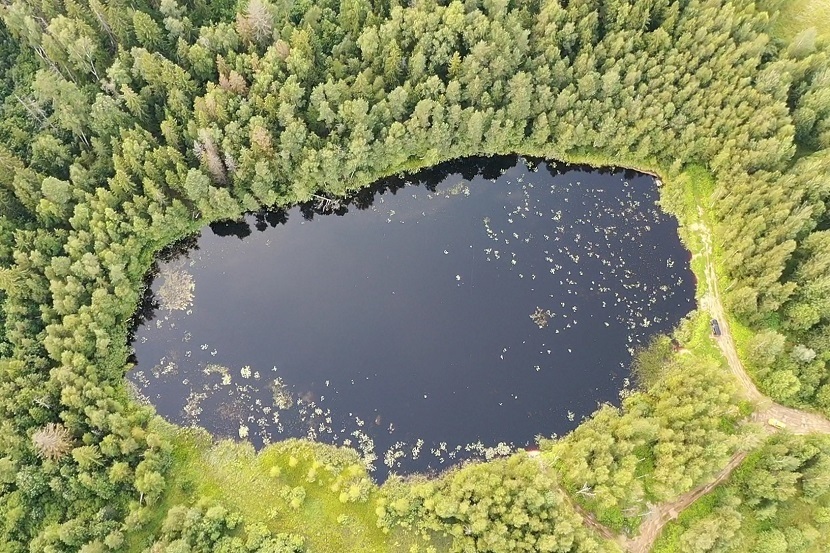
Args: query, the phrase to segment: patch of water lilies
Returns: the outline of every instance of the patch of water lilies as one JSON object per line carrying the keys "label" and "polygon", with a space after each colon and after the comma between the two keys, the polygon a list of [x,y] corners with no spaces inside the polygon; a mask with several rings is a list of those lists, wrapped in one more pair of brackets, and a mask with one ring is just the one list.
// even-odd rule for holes
{"label": "patch of water lilies", "polygon": [[[368,471],[376,471],[379,455],[365,420],[350,413],[351,428],[342,424],[340,428],[333,427],[333,415],[330,409],[322,407],[323,397],[318,401],[306,399],[291,391],[280,376],[273,376],[268,388],[272,391],[273,404],[267,405],[260,398],[248,403],[243,400],[254,398],[258,390],[251,382],[252,369],[247,366],[237,370],[210,362],[202,367],[200,373],[205,376],[199,389],[190,388],[182,409],[182,419],[188,425],[199,426],[205,413],[205,404],[216,400],[218,396],[235,397],[236,401],[222,402],[212,413],[229,422],[238,438],[245,440],[257,435],[265,444],[270,443],[282,435],[296,435],[297,428],[305,428],[304,437],[311,440],[324,440],[356,449]],[[457,459],[490,459],[511,454],[515,449],[514,444],[500,443],[490,446],[478,441],[473,443],[450,446],[443,441],[430,448],[430,453],[439,465]],[[407,459],[418,460],[426,443],[423,438],[417,438],[414,442],[398,441],[379,456],[390,471],[399,470]],[[150,402],[140,391],[150,383],[142,372],[134,375],[135,380],[130,381],[133,396],[145,402]],[[154,378],[161,379],[178,374],[172,363],[151,371]],[[386,427],[390,434],[395,431],[393,423]]]}
{"label": "patch of water lilies", "polygon": [[530,316],[534,323],[541,329],[545,328],[548,324],[549,319],[554,315],[550,310],[544,310],[537,306],[535,311]]}

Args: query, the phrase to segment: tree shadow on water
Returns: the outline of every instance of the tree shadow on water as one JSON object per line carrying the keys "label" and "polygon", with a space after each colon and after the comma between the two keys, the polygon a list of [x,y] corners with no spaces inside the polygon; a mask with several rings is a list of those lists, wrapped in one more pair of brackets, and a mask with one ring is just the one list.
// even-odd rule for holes
{"label": "tree shadow on water", "polygon": [[299,208],[304,220],[312,220],[317,215],[345,215],[351,206],[358,210],[366,210],[372,207],[377,199],[386,194],[394,195],[406,186],[422,187],[431,192],[435,192],[438,186],[454,175],[459,175],[468,182],[478,177],[490,180],[497,179],[518,163],[518,156],[512,155],[487,157],[483,156],[455,159],[424,169],[412,174],[399,174],[382,179],[371,185],[356,191],[345,198],[332,198],[318,197],[311,201],[300,204]]}
{"label": "tree shadow on water", "polygon": [[250,236],[252,232],[250,225],[245,218],[235,221],[229,220],[214,222],[209,225],[212,231],[216,236],[225,237],[234,236],[242,240],[248,236]]}

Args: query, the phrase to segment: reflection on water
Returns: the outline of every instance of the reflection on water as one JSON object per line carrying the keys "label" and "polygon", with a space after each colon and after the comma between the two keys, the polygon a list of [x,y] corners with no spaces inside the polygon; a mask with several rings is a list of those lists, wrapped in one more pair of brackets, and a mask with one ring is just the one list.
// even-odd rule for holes
{"label": "reflection on water", "polygon": [[203,426],[215,435],[246,439],[259,446],[287,436],[300,436],[358,448],[381,480],[390,469],[398,473],[442,468],[463,458],[498,456],[533,443],[535,436],[569,432],[601,402],[616,402],[627,381],[632,351],[655,333],[668,330],[693,308],[693,279],[672,218],[658,211],[654,179],[630,172],[599,171],[500,157],[458,160],[409,177],[390,179],[337,203],[321,197],[288,212],[256,213],[239,222],[217,224],[161,256],[152,291],[138,311],[134,342],[137,365],[127,376],[139,393],[170,421]]}

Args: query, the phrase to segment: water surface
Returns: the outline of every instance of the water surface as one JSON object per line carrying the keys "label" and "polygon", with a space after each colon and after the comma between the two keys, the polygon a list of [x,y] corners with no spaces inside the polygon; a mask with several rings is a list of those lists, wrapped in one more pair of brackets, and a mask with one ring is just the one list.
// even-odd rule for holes
{"label": "water surface", "polygon": [[[213,225],[158,265],[163,274],[155,279],[133,342],[138,365],[127,377],[164,417],[181,425],[199,424],[218,436],[246,437],[257,446],[288,436],[302,436],[361,449],[382,480],[390,468],[400,473],[444,468],[462,458],[490,456],[533,443],[536,436],[569,432],[601,402],[616,402],[627,381],[632,351],[655,333],[668,331],[694,307],[689,255],[678,240],[676,220],[658,210],[655,180],[629,171],[599,171],[503,157],[458,160],[404,179],[390,179],[362,192],[346,206],[320,202],[286,212],[251,215],[241,222]],[[164,281],[184,283],[193,282],[192,303],[185,293],[173,310],[158,297]]]}

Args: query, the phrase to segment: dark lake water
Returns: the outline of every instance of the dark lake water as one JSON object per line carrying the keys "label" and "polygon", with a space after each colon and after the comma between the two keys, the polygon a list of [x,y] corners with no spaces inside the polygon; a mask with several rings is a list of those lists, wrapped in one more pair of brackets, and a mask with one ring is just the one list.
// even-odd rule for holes
{"label": "dark lake water", "polygon": [[133,343],[137,364],[127,378],[164,418],[183,425],[200,425],[220,437],[246,438],[258,447],[287,436],[304,437],[359,448],[381,481],[390,469],[400,473],[438,469],[470,457],[490,457],[533,444],[537,435],[565,434],[602,402],[618,403],[620,392],[627,386],[632,352],[656,333],[668,331],[693,308],[694,279],[673,218],[659,211],[654,178],[628,171],[602,171],[501,157],[458,160],[404,179],[390,179],[364,191],[345,205],[310,204],[284,212],[250,215],[243,222],[215,225],[163,256],[149,295],[140,310]]}

